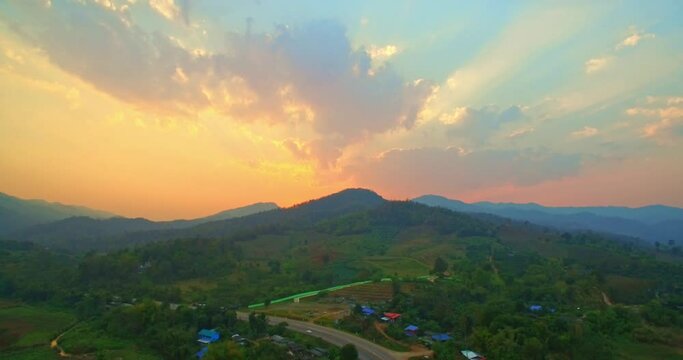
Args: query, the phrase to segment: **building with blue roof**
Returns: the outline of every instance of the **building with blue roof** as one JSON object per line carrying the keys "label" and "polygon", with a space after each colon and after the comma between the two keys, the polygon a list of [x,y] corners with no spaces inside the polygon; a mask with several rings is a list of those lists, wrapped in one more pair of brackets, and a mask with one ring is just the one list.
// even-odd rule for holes
{"label": "building with blue roof", "polygon": [[370,316],[375,314],[376,313],[374,309],[371,308],[366,306],[362,306],[361,309],[361,313],[365,316]]}
{"label": "building with blue roof", "polygon": [[197,341],[204,344],[208,344],[213,343],[219,340],[220,338],[220,334],[214,329],[201,329],[198,333],[198,339]]}
{"label": "building with blue roof", "polygon": [[198,359],[202,359],[206,354],[208,351],[208,347],[205,346],[201,348],[195,355]]}
{"label": "building with blue roof", "polygon": [[530,311],[537,312],[542,310],[544,308],[540,305],[531,305],[529,308]]}
{"label": "building with blue roof", "polygon": [[404,333],[408,336],[416,336],[419,328],[417,326],[410,324],[404,328]]}
{"label": "building with blue roof", "polygon": [[432,338],[433,341],[442,342],[448,341],[452,339],[453,338],[449,335],[445,333],[435,333],[437,334],[433,334],[431,338]]}

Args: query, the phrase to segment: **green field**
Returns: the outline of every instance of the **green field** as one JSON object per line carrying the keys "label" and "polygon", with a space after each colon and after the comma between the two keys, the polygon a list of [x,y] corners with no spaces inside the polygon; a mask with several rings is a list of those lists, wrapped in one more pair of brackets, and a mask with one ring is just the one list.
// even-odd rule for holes
{"label": "green field", "polygon": [[7,360],[43,360],[60,359],[59,355],[52,349],[48,346],[36,346],[38,347],[33,347],[15,350],[5,352],[0,350],[0,358]]}
{"label": "green field", "polygon": [[366,257],[352,264],[358,266],[369,266],[380,271],[382,275],[388,277],[392,276],[403,277],[415,277],[429,274],[431,268],[426,264],[415,259],[407,257],[379,256],[375,256],[371,257]]}
{"label": "green field", "polygon": [[78,324],[63,335],[59,343],[66,353],[77,355],[84,354],[95,354],[98,358],[111,359],[158,359],[158,357],[147,353],[147,351],[140,349],[132,342],[128,340],[113,337],[87,322],[83,322]]}
{"label": "green field", "polygon": [[0,352],[2,358],[23,359],[34,359],[45,358],[46,354],[54,355],[54,351],[49,348],[50,340],[72,324],[75,320],[74,315],[65,311],[48,308],[43,308],[23,305],[0,307]]}
{"label": "green field", "polygon": [[668,359],[683,359],[683,348],[679,348],[658,344],[650,344],[627,342],[624,341],[617,344],[619,359],[630,360]]}

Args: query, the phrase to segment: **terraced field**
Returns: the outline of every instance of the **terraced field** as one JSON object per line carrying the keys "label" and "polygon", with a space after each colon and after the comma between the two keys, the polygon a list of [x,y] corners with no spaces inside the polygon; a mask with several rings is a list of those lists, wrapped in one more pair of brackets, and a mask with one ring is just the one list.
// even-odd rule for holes
{"label": "terraced field", "polygon": [[[357,302],[365,302],[370,303],[382,301],[389,301],[393,296],[393,286],[391,282],[381,282],[379,283],[373,283],[344,289],[330,293],[328,296],[333,297],[342,297]],[[401,291],[405,292],[409,292],[414,288],[414,284],[409,283],[401,284]]]}

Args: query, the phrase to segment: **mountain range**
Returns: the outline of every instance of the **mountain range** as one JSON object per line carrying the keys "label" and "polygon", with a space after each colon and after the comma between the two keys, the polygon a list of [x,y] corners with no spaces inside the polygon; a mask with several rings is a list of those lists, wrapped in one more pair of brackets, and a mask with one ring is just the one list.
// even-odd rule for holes
{"label": "mountain range", "polygon": [[76,216],[83,216],[95,219],[100,219],[113,217],[117,215],[111,213],[99,210],[95,210],[80,206],[75,206],[41,200],[30,200],[18,198],[4,193],[0,193],[0,235],[6,235],[34,225],[52,222]]}
{"label": "mountain range", "polygon": [[435,195],[425,195],[412,200],[430,206],[436,206],[460,212],[490,214],[521,221],[528,221],[536,224],[569,231],[580,230],[588,230],[639,238],[650,243],[666,243],[670,240],[683,241],[683,209],[660,205],[655,205],[635,208],[611,206],[603,207],[548,207],[533,203],[525,204],[484,202],[468,203]]}
{"label": "mountain range", "polygon": [[94,219],[86,217],[73,217],[49,223],[37,225],[12,233],[6,237],[14,240],[29,241],[46,246],[74,251],[105,250],[114,249],[154,241],[187,238],[200,238],[221,237],[259,227],[278,226],[285,224],[310,224],[331,217],[354,211],[368,208],[382,203],[386,201],[372,191],[360,189],[349,189],[328,196],[283,209],[278,208],[274,203],[261,203],[220,213],[209,217],[192,220],[183,220],[156,222],[141,218],[126,218]]}
{"label": "mountain range", "polygon": [[[387,201],[373,191],[362,189],[348,189],[337,193],[287,208],[279,208],[275,203],[258,203],[191,220],[155,221],[142,218],[126,218],[95,210],[33,200],[23,200],[4,195],[0,199],[0,224],[13,224],[8,228],[2,227],[1,235],[8,239],[29,241],[46,246],[74,251],[107,250],[161,240],[221,237],[249,232],[264,227],[310,224],[329,218],[360,210],[373,208]],[[683,209],[658,205],[637,208],[615,207],[548,207],[533,203],[525,204],[481,202],[467,203],[435,195],[426,195],[411,200],[420,204],[473,214],[486,214],[568,231],[587,230],[643,239],[650,244],[657,242],[666,243],[670,240],[679,241],[683,233]],[[32,211],[13,209],[39,209]],[[20,217],[22,221],[11,221]]]}

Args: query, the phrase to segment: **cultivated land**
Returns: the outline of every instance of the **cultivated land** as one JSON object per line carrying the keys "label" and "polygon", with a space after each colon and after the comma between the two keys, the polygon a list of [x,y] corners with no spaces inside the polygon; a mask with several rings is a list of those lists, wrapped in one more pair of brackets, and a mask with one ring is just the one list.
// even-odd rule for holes
{"label": "cultivated land", "polygon": [[15,359],[39,359],[45,356],[54,357],[55,353],[50,347],[50,340],[77,320],[73,314],[60,309],[31,306],[4,302],[0,310],[0,353],[6,354],[6,358]]}

